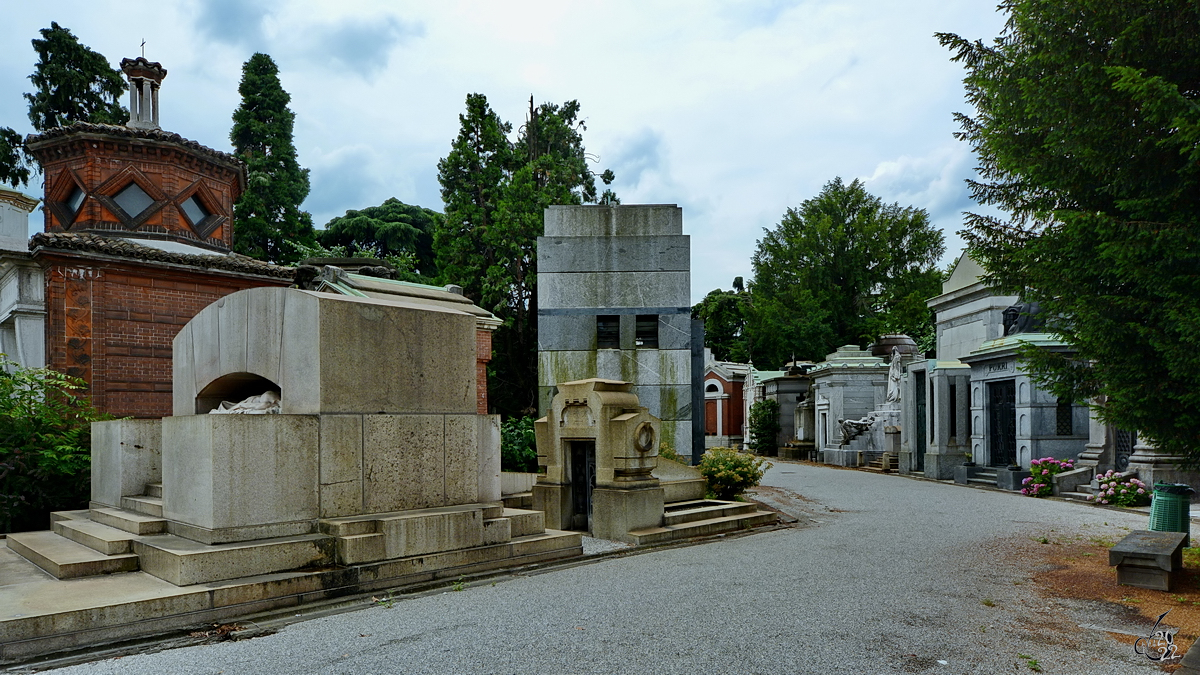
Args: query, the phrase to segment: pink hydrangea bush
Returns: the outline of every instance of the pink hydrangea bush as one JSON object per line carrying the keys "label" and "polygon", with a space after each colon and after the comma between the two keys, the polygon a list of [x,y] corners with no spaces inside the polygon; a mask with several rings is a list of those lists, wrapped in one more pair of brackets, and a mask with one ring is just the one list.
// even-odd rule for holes
{"label": "pink hydrangea bush", "polygon": [[1136,478],[1127,478],[1115,471],[1111,470],[1098,476],[1099,487],[1096,494],[1088,497],[1089,501],[1101,504],[1121,506],[1143,506],[1149,504],[1151,500],[1151,491],[1147,489],[1146,484]]}
{"label": "pink hydrangea bush", "polygon": [[1051,495],[1053,491],[1053,475],[1074,469],[1074,460],[1070,459],[1063,460],[1048,457],[1030,461],[1030,467],[1031,475],[1023,480],[1022,494],[1033,497],[1042,497]]}

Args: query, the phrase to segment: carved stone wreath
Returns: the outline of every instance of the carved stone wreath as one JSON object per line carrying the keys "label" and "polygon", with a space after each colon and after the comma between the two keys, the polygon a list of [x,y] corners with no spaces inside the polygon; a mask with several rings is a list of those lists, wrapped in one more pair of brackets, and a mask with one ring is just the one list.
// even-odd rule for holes
{"label": "carved stone wreath", "polygon": [[656,443],[655,432],[651,423],[647,422],[643,422],[634,430],[634,445],[637,450],[644,453],[649,452],[655,448]]}

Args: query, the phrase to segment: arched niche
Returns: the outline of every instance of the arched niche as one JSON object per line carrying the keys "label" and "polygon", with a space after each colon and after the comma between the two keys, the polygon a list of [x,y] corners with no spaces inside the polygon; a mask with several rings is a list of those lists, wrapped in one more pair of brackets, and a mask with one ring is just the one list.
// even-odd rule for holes
{"label": "arched niche", "polygon": [[206,414],[219,406],[222,401],[238,402],[252,396],[256,396],[270,390],[279,392],[282,399],[282,394],[280,386],[268,379],[253,373],[245,372],[238,372],[224,375],[216,379],[203,388],[196,398],[196,414]]}

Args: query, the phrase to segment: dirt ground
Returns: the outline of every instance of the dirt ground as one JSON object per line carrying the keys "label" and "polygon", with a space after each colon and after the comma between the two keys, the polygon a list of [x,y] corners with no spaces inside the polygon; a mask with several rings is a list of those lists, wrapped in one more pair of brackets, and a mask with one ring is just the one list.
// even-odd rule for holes
{"label": "dirt ground", "polygon": [[[1177,629],[1173,637],[1179,655],[1186,653],[1200,635],[1200,548],[1184,549],[1184,571],[1177,576],[1173,590],[1166,592],[1117,585],[1116,568],[1108,566],[1108,549],[1117,543],[1117,538],[1056,535],[1051,532],[1034,540],[1027,550],[1045,560],[1033,580],[1042,596],[1104,603],[1126,617],[1131,625],[1145,626],[1147,636],[1160,615],[1166,613],[1161,626]],[[1109,637],[1132,646],[1139,636],[1109,631]],[[1179,669],[1178,659],[1160,666],[1166,673]]]}

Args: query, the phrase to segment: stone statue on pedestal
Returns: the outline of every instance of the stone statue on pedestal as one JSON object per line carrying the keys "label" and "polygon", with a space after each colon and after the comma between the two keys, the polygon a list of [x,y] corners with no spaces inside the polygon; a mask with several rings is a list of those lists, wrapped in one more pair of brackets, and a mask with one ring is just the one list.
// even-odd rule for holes
{"label": "stone statue on pedestal", "polygon": [[889,403],[898,403],[901,399],[901,355],[898,347],[893,346],[891,353],[891,359],[888,374],[886,400]]}

